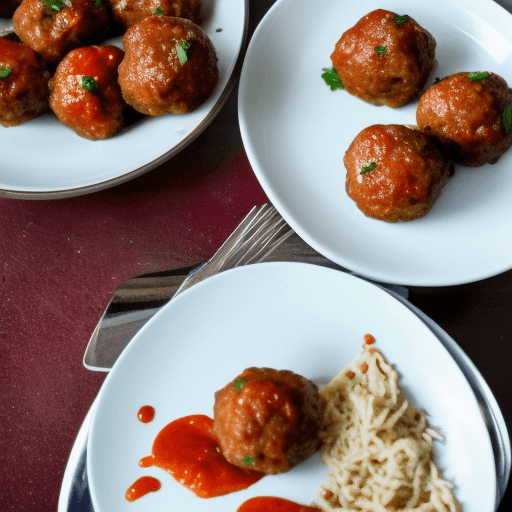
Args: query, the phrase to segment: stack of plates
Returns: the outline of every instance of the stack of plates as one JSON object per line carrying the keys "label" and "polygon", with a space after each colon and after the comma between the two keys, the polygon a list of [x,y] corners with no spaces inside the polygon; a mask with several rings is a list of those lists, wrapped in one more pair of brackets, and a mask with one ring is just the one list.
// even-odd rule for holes
{"label": "stack of plates", "polygon": [[[137,462],[150,452],[153,439],[162,427],[173,420],[189,414],[212,414],[213,394],[248,366],[265,366],[296,371],[322,386],[358,355],[364,334],[371,333],[376,337],[376,346],[399,371],[401,388],[414,404],[427,412],[430,423],[446,437],[445,441],[435,443],[435,457],[446,478],[454,484],[454,491],[465,512],[494,512],[507,484],[510,470],[510,442],[502,415],[488,387],[474,366],[452,339],[431,321],[401,298],[369,282],[336,270],[300,263],[264,263],[230,270],[203,281],[171,301],[139,332],[119,358],[100,391],[92,416],[86,423],[70,461],[61,496],[60,512],[72,510],[72,491],[83,476],[85,441],[88,437],[86,460],[90,492],[95,512],[149,510],[168,510],[169,503],[182,510],[234,511],[250,496],[275,495],[306,504],[311,503],[328,471],[317,455],[284,475],[266,477],[245,491],[209,500],[199,499],[158,468],[141,469]],[[125,501],[125,490],[142,475],[155,475],[162,483],[161,489],[132,503]],[[140,406],[150,404],[156,409],[156,417],[150,424],[141,424],[135,416]]]}

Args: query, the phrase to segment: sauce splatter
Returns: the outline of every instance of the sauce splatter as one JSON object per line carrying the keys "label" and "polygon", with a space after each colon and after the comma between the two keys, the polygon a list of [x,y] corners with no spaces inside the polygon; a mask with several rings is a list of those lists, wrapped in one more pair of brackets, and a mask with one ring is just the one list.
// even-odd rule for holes
{"label": "sauce splatter", "polygon": [[144,405],[138,410],[137,414],[137,418],[143,423],[147,423],[151,422],[154,418],[155,414],[155,411],[153,407],[148,405]]}
{"label": "sauce splatter", "polygon": [[321,508],[302,505],[283,498],[269,496],[253,497],[245,502],[237,509],[237,512],[316,512],[321,512]]}
{"label": "sauce splatter", "polygon": [[221,455],[217,441],[212,431],[213,419],[204,415],[190,415],[176,420],[165,426],[158,434],[153,443],[151,455],[142,458],[139,462],[139,466],[144,467],[156,466],[168,472],[179,483],[193,492],[199,497],[204,498],[219,496],[247,488],[263,477],[263,473],[243,469],[231,464]]}
{"label": "sauce splatter", "polygon": [[143,476],[135,481],[128,489],[125,494],[125,498],[130,502],[132,502],[151,492],[159,490],[161,486],[160,480],[150,476]]}
{"label": "sauce splatter", "polygon": [[374,336],[370,334],[365,334],[363,338],[365,343],[369,345],[374,344],[376,340]]}

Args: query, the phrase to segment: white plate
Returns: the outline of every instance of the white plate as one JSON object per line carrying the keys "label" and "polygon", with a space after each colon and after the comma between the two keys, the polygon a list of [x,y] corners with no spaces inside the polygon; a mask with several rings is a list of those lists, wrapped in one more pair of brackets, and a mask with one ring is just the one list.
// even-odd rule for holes
{"label": "white plate", "polygon": [[[99,190],[116,185],[140,175],[156,167],[175,155],[196,138],[213,120],[228,97],[236,78],[233,74],[247,31],[248,17],[247,0],[212,0],[204,2],[205,21],[201,25],[214,44],[218,58],[219,80],[212,94],[205,103],[193,112],[182,115],[147,116],[110,139],[98,141],[92,141],[79,137],[75,132],[61,124],[51,112],[16,127],[5,128],[0,125],[0,145],[3,149],[0,167],[0,196],[45,199],[74,196]],[[10,25],[10,20],[0,19],[0,31]]]}
{"label": "white plate", "polygon": [[[203,281],[173,300],[145,326],[122,354],[101,389],[90,429],[87,464],[91,494],[96,512],[167,511],[171,502],[175,510],[234,512],[243,501],[256,495],[276,495],[307,504],[314,499],[327,470],[317,455],[286,474],[266,477],[245,491],[207,500],[199,499],[158,468],[141,469],[137,464],[140,458],[150,453],[152,441],[161,428],[174,419],[193,413],[212,414],[213,394],[247,366],[265,366],[292,370],[309,378],[322,386],[358,355],[364,334],[371,333],[376,337],[378,347],[402,375],[401,384],[412,401],[429,413],[431,422],[446,435],[446,441],[436,447],[437,460],[445,475],[456,487],[456,495],[462,503],[465,512],[493,512],[496,498],[496,476],[492,448],[476,399],[460,369],[439,341],[417,316],[381,289],[363,280],[330,269],[299,263],[264,263],[231,270]],[[139,477],[146,474],[160,478],[162,489],[130,504],[124,500],[124,492]],[[144,404],[154,405],[157,414],[151,424],[141,424],[136,417],[137,409]]]}
{"label": "white plate", "polygon": [[328,258],[358,273],[383,282],[422,286],[444,286],[476,281],[512,268],[512,224],[508,213],[512,194],[512,149],[495,164],[472,169],[459,168],[429,214],[422,219],[407,223],[389,224],[364,217],[345,193],[345,170],[343,156],[350,143],[363,128],[375,124],[415,124],[416,102],[398,109],[370,105],[342,91],[332,92],[321,79],[322,67],[332,67],[330,55],[342,33],[367,13],[377,8],[408,14],[433,34],[437,42],[437,67],[429,80],[464,70],[490,70],[502,75],[512,86],[512,15],[490,0],[430,0],[425,2],[361,0],[354,2],[343,0],[278,0],[259,25],[249,45],[244,62],[239,90],[239,112],[242,137],[251,164],[264,190],[284,218],[303,239]]}

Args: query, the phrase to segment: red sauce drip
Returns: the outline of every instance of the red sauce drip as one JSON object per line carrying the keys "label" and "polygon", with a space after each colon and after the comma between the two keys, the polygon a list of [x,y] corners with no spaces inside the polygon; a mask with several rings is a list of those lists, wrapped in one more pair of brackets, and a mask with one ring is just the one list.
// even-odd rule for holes
{"label": "red sauce drip", "polygon": [[190,415],[176,420],[170,423],[159,432],[153,443],[151,456],[144,457],[138,462],[141,467],[156,466],[170,473],[176,481],[193,492],[199,497],[204,498],[219,496],[245,489],[263,477],[263,473],[243,469],[231,464],[221,455],[217,441],[212,431],[213,419],[204,415]]}
{"label": "red sauce drip", "polygon": [[161,486],[160,480],[150,476],[143,476],[135,481],[128,489],[125,494],[126,500],[132,502],[151,492],[159,490]]}
{"label": "red sauce drip", "polygon": [[151,422],[154,419],[155,413],[154,407],[147,405],[141,407],[138,411],[137,416],[139,420],[143,423],[147,423]]}
{"label": "red sauce drip", "polygon": [[321,508],[301,505],[286,499],[269,496],[263,496],[261,497],[254,497],[244,502],[237,510],[237,512],[321,512]]}
{"label": "red sauce drip", "polygon": [[365,334],[363,338],[365,343],[369,345],[374,344],[376,340],[374,336],[370,334]]}

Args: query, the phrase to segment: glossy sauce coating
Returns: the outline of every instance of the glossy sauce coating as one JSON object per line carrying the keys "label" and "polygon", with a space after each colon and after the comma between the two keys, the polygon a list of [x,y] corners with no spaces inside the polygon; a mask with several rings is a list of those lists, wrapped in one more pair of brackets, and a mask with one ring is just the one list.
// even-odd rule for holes
{"label": "glossy sauce coating", "polygon": [[450,76],[431,86],[422,96],[419,101],[416,114],[417,123],[423,130],[439,139],[449,150],[451,159],[458,163],[469,166],[478,166],[487,163],[495,163],[499,158],[512,144],[512,129],[507,135],[502,118],[505,107],[512,104],[512,94],[505,80],[497,74],[485,72],[486,76],[471,81],[469,72],[462,72]]}
{"label": "glossy sauce coating", "polygon": [[125,494],[126,500],[132,502],[142,497],[151,492],[156,492],[161,488],[161,484],[159,480],[153,477],[149,476],[142,476],[133,483],[127,490]]}
{"label": "glossy sauce coating", "polygon": [[343,83],[346,91],[368,102],[379,105],[383,104],[393,107],[399,107],[407,103],[421,91],[435,64],[435,40],[431,34],[410,17],[398,17],[394,12],[378,9],[361,18],[354,26],[342,34],[331,56],[331,60]]}
{"label": "glossy sauce coating", "polygon": [[[75,131],[78,135],[91,140],[105,139],[114,135],[122,128],[125,105],[117,79],[118,77],[117,69],[123,57],[123,50],[113,46],[91,46],[72,50],[59,64],[55,74],[50,83],[51,92],[50,105],[57,117],[62,123]],[[89,77],[95,80],[95,91],[87,90],[83,82],[84,77]]]}
{"label": "glossy sauce coating", "polygon": [[48,109],[49,92],[48,83],[51,75],[47,65],[40,56],[27,45],[4,38],[0,38],[0,68],[6,76],[0,77],[0,122],[4,127],[16,126],[36,117]]}
{"label": "glossy sauce coating", "polygon": [[269,496],[253,497],[246,501],[238,508],[236,512],[321,512],[321,508],[302,505],[283,498]]}
{"label": "glossy sauce coating", "polygon": [[[125,101],[138,111],[146,115],[181,114],[194,110],[210,96],[218,78],[217,59],[213,45],[205,32],[189,20],[164,16],[153,16],[143,20],[127,30],[123,40],[126,54],[119,68],[119,81]],[[184,45],[188,46],[186,61],[180,61],[180,49]]]}
{"label": "glossy sauce coating", "polygon": [[448,163],[429,137],[418,130],[399,125],[373,125],[361,131],[350,145],[344,156],[344,163],[347,170],[346,181],[346,191],[348,195],[365,215],[372,218],[389,222],[408,221],[422,217],[428,213],[450,175]]}
{"label": "glossy sauce coating", "polygon": [[213,420],[206,415],[191,415],[176,420],[167,425],[159,432],[154,441],[151,455],[140,460],[139,465],[144,467],[156,466],[168,472],[179,483],[201,498],[209,498],[223,495],[245,489],[262,478],[264,474],[239,468],[231,464],[220,454],[217,441],[212,431]]}
{"label": "glossy sauce coating", "polygon": [[114,18],[119,22],[126,27],[130,27],[145,18],[155,15],[159,15],[177,17],[187,19],[199,25],[201,20],[201,0],[108,0],[111,7]]}
{"label": "glossy sauce coating", "polygon": [[96,34],[100,37],[106,32],[109,15],[103,3],[96,7],[94,0],[73,0],[70,6],[64,5],[59,12],[45,6],[42,0],[24,0],[14,14],[13,21],[14,30],[20,39],[44,57],[47,61],[57,61],[64,57],[68,51],[79,46],[87,39]]}
{"label": "glossy sauce coating", "polygon": [[146,405],[141,407],[140,407],[137,413],[137,417],[141,423],[150,423],[154,418],[155,414],[155,410],[152,406]]}
{"label": "glossy sauce coating", "polygon": [[271,474],[286,472],[315,453],[320,445],[319,430],[323,409],[317,386],[307,379],[290,371],[267,368],[249,368],[215,394],[214,415],[214,428],[222,453],[231,463]]}

